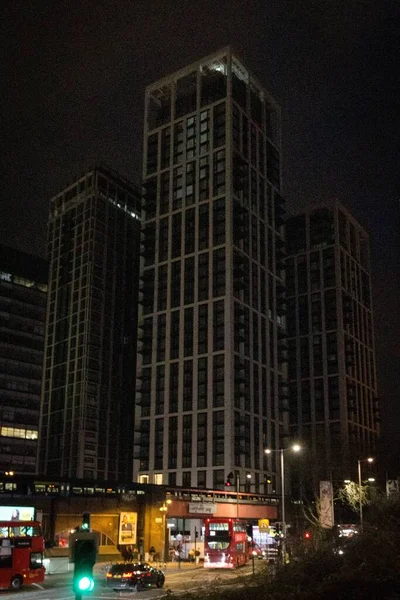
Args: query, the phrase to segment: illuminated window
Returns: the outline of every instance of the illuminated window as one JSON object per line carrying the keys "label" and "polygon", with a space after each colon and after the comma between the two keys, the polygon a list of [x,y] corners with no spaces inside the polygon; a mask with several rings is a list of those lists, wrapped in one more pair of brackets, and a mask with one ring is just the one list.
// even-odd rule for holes
{"label": "illuminated window", "polygon": [[149,475],[139,475],[138,478],[138,483],[144,484],[148,484],[149,482]]}
{"label": "illuminated window", "polygon": [[161,473],[158,473],[154,474],[154,483],[157,485],[162,485],[163,481],[163,475]]}
{"label": "illuminated window", "polygon": [[25,439],[30,439],[34,440],[38,439],[38,432],[34,430],[30,430],[20,429],[9,427],[1,427],[0,434],[2,436],[9,437],[13,437]]}

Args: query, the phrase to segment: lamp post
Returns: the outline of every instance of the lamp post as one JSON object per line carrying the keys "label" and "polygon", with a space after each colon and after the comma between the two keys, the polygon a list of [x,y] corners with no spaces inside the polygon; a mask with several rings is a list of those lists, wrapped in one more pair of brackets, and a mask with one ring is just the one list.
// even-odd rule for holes
{"label": "lamp post", "polygon": [[282,556],[282,561],[285,565],[286,553],[286,527],[285,504],[285,473],[284,452],[287,450],[291,450],[295,452],[299,452],[301,450],[301,446],[299,444],[295,444],[287,449],[272,450],[268,448],[264,450],[266,454],[270,454],[273,452],[279,452],[280,454],[281,483],[281,506],[282,528],[282,533],[283,537],[281,542]]}
{"label": "lamp post", "polygon": [[363,531],[363,516],[362,495],[362,482],[361,467],[361,463],[366,462],[371,463],[375,460],[371,457],[369,457],[365,459],[359,459],[358,462],[358,472],[359,494],[359,508],[360,524],[360,528],[361,534]]}
{"label": "lamp post", "polygon": [[166,516],[168,509],[168,505],[172,503],[172,499],[166,499],[163,504],[159,509],[161,511],[162,515],[162,554],[161,554],[163,562],[167,562],[166,555],[166,546],[165,542],[166,538]]}

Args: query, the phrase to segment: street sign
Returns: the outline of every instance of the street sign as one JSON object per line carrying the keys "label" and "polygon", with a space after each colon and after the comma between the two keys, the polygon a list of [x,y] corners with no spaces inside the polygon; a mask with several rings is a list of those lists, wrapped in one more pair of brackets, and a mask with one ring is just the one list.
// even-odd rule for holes
{"label": "street sign", "polygon": [[258,526],[260,531],[268,531],[269,529],[269,523],[270,525],[269,519],[259,519],[258,522]]}

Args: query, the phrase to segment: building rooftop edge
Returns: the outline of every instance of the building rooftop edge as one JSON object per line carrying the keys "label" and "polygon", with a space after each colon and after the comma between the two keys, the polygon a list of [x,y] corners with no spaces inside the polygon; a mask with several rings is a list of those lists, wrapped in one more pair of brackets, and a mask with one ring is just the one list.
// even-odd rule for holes
{"label": "building rooftop edge", "polygon": [[183,76],[198,68],[203,64],[226,55],[234,56],[248,72],[251,78],[258,87],[264,92],[268,99],[277,109],[281,109],[280,105],[274,97],[253,73],[252,69],[247,64],[231,45],[223,47],[211,54],[203,57],[174,71],[164,76],[149,84],[145,88],[145,93],[157,88]]}
{"label": "building rooftop edge", "polygon": [[351,210],[347,206],[346,204],[341,201],[337,198],[329,198],[324,200],[318,201],[314,200],[309,202],[302,210],[298,210],[293,213],[288,213],[286,221],[289,221],[290,219],[298,217],[305,214],[309,214],[321,208],[327,207],[330,208],[340,208],[357,226],[363,233],[368,239],[370,237],[368,231],[364,227],[354,216]]}

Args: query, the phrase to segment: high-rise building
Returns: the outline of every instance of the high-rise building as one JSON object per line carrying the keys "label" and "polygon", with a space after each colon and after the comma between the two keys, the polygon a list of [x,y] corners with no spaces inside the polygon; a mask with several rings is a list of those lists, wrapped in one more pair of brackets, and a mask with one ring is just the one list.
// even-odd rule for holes
{"label": "high-rise building", "polygon": [[379,430],[378,421],[377,390],[369,261],[369,241],[367,233],[344,207],[335,200],[310,207],[302,213],[287,220],[286,228],[288,256],[286,262],[288,352],[289,356],[288,368],[290,407],[290,427],[292,435],[303,440],[310,451],[315,479],[330,477],[341,480],[355,471],[358,457],[363,459],[373,453]]}
{"label": "high-rise building", "polygon": [[48,258],[50,266],[44,375],[42,395],[38,468],[41,474],[80,478],[131,481],[133,458],[132,444],[135,398],[137,309],[140,229],[140,194],[129,182],[110,169],[100,165],[80,177],[51,200],[48,237]]}
{"label": "high-rise building", "polygon": [[0,244],[0,470],[17,473],[35,473],[36,463],[44,341],[48,270],[46,261]]}
{"label": "high-rise building", "polygon": [[243,489],[264,492],[275,490],[275,455],[267,457],[264,452],[265,447],[279,448],[282,443],[282,400],[286,395],[283,302],[283,200],[280,194],[281,179],[280,156],[280,108],[230,49],[226,48],[148,86],[146,90],[145,108],[143,175],[146,189],[142,278],[141,353],[138,431],[135,438],[136,474],[138,481],[222,489],[230,472]]}

